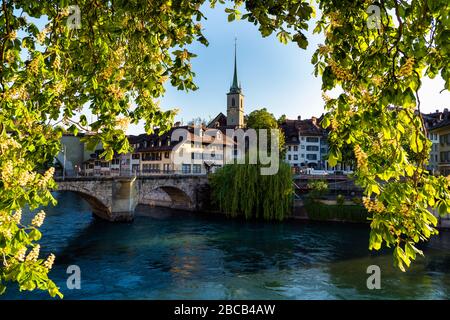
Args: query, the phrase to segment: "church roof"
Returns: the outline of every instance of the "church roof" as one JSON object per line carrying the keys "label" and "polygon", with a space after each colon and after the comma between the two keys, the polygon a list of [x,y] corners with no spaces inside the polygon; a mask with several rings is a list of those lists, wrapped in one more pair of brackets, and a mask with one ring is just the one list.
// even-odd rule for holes
{"label": "church roof", "polygon": [[227,118],[221,111],[214,119],[210,121],[207,125],[208,128],[214,128],[219,127],[226,126],[227,122]]}

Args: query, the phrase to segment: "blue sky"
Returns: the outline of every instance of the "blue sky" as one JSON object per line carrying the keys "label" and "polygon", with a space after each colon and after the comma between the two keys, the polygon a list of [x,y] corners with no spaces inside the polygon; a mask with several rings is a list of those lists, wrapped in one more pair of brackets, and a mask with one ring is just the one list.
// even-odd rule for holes
{"label": "blue sky", "polygon": [[163,109],[179,108],[180,112],[176,118],[186,123],[194,118],[199,117],[206,119],[213,118],[220,112],[226,113],[226,96],[232,80],[234,57],[234,39],[237,38],[238,78],[242,85],[245,100],[244,104],[246,113],[266,106],[276,117],[285,114],[292,118],[297,116],[308,117],[322,113],[321,84],[320,79],[315,79],[313,75],[313,68],[310,62],[310,58],[315,48],[321,39],[317,36],[313,38],[307,51],[299,49],[295,44],[282,45],[276,38],[275,34],[267,38],[262,38],[256,26],[246,21],[236,21],[229,23],[222,7],[217,6],[214,10],[207,8],[206,13],[208,20],[202,22],[205,35],[210,43],[208,47],[198,44],[193,45],[190,50],[199,55],[192,62],[193,69],[196,74],[195,82],[199,87],[198,91],[190,92],[179,91],[169,85],[166,93],[160,102]]}
{"label": "blue sky", "polygon": [[[166,95],[160,100],[161,109],[180,109],[176,120],[186,123],[195,118],[200,117],[207,120],[214,117],[220,112],[226,113],[226,96],[232,80],[234,57],[234,39],[238,38],[238,75],[245,97],[244,107],[246,115],[254,110],[265,107],[277,117],[286,114],[288,118],[319,116],[323,113],[323,101],[321,97],[321,79],[314,77],[311,57],[318,44],[323,42],[323,37],[308,32],[309,45],[307,50],[302,50],[293,43],[286,45],[281,44],[274,34],[263,39],[256,26],[246,21],[235,21],[228,23],[224,5],[217,5],[216,9],[211,9],[207,5],[203,11],[208,19],[202,21],[204,33],[210,43],[208,47],[196,43],[188,48],[199,56],[192,60],[192,68],[196,74],[195,82],[200,88],[196,91],[187,92],[175,90],[168,82]],[[424,79],[420,93],[422,113],[432,112],[437,109],[450,108],[450,95],[448,91],[440,93],[445,83],[438,76],[435,80]],[[130,126],[128,134],[144,133],[143,124]],[[39,27],[43,28],[46,20],[42,19],[38,23]],[[90,120],[90,112],[85,108],[84,112]],[[312,21],[309,30],[313,29]]]}
{"label": "blue sky", "polygon": [[[229,23],[223,6],[219,6],[214,9],[205,9],[208,20],[202,22],[204,33],[210,43],[208,47],[198,44],[191,46],[190,50],[199,55],[191,62],[196,75],[195,83],[200,87],[197,91],[187,93],[168,86],[166,94],[160,101],[161,109],[179,108],[179,113],[175,119],[186,123],[194,118],[199,117],[209,120],[221,112],[226,113],[226,96],[232,80],[233,72],[234,38],[238,38],[238,75],[245,97],[244,105],[246,114],[256,109],[265,107],[277,117],[285,114],[290,118],[320,116],[323,112],[323,101],[321,97],[321,79],[313,76],[313,65],[309,62],[318,43],[323,43],[323,37],[319,35],[312,35],[312,31],[308,33],[309,45],[307,50],[302,50],[293,43],[284,46],[277,40],[275,34],[267,38],[262,38],[256,26],[246,21],[236,21]],[[445,85],[441,78],[432,79],[424,79],[420,92],[422,112],[432,112],[437,109],[450,108],[450,92],[439,93]],[[143,132],[143,125],[129,127],[129,133],[134,134]]]}

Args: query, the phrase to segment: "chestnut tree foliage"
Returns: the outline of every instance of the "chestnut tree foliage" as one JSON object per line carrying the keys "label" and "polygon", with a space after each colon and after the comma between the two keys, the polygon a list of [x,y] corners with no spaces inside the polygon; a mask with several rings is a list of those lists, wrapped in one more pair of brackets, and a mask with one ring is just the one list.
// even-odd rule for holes
{"label": "chestnut tree foliage", "polygon": [[[102,156],[110,160],[115,152],[125,153],[131,150],[124,132],[128,124],[144,120],[149,134],[156,126],[164,130],[171,125],[175,111],[161,111],[157,101],[164,93],[167,82],[181,90],[196,90],[190,62],[196,55],[188,50],[189,43],[198,42],[208,45],[201,24],[205,17],[201,11],[207,4],[213,7],[219,2],[227,5],[228,20],[243,19],[255,24],[264,37],[275,34],[282,43],[293,41],[303,50],[308,44],[305,33],[317,7],[321,11],[314,31],[325,34],[325,43],[318,48],[312,59],[317,75],[322,77],[324,91],[339,87],[342,93],[338,97],[330,98],[325,95],[327,113],[322,124],[331,127],[331,163],[341,160],[341,150],[347,145],[354,149],[358,167],[358,180],[366,191],[365,205],[373,214],[370,249],[378,249],[384,245],[394,247],[395,262],[403,270],[420,251],[414,246],[435,234],[436,218],[428,212],[429,207],[438,208],[440,213],[446,213],[450,205],[447,180],[443,177],[432,177],[425,169],[430,147],[421,116],[414,111],[420,108],[419,90],[423,76],[433,77],[440,74],[445,81],[445,90],[450,89],[450,25],[448,0],[386,0],[379,3],[359,0],[251,0],[244,1],[204,0],[58,0],[0,0],[0,293],[4,292],[7,284],[17,284],[20,290],[44,289],[53,296],[62,294],[48,276],[55,256],[41,258],[39,252],[40,227],[46,214],[39,212],[30,224],[22,221],[21,209],[28,205],[32,210],[55,202],[49,191],[55,187],[52,170],[41,169],[59,153],[63,127],[76,134],[80,130],[91,133],[84,138],[92,147],[102,141],[105,151]],[[376,5],[381,16],[375,27],[367,23],[372,17],[369,5]],[[95,122],[77,114],[87,107],[96,117]],[[46,22],[45,28],[36,21]]]}

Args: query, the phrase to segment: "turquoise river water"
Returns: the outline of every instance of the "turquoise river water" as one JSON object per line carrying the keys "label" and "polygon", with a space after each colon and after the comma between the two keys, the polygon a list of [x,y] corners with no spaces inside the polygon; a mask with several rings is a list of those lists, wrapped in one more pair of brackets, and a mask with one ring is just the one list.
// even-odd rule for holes
{"label": "turquoise river water", "polygon": [[[104,222],[94,218],[90,212],[89,205],[73,193],[57,193],[58,206],[46,210],[48,216],[42,229],[44,234],[41,244],[43,253],[55,252],[57,259],[54,268],[50,274],[67,299],[448,299],[450,295],[450,232],[443,231],[423,247],[427,257],[420,258],[405,274],[393,268],[391,251],[372,253],[368,251],[368,226],[350,224],[289,222],[279,223],[248,222],[160,208],[138,207],[135,221],[129,224]],[[369,265],[378,265],[381,269],[381,290],[368,290],[366,283],[368,276],[366,270]],[[68,276],[66,272],[69,265],[78,265],[81,271],[81,289],[68,289],[66,283]],[[11,286],[1,299],[49,299],[46,293],[20,293]]]}

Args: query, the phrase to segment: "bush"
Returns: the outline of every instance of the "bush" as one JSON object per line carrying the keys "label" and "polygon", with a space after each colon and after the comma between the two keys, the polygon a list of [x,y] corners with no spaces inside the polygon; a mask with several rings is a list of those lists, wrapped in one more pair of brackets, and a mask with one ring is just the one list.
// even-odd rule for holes
{"label": "bush", "polygon": [[307,185],[307,188],[310,190],[308,195],[311,199],[315,199],[319,198],[324,195],[327,191],[328,189],[328,185],[326,181],[322,180],[310,180]]}
{"label": "bush", "polygon": [[337,195],[336,199],[337,205],[341,206],[344,205],[345,199],[346,198],[342,195],[340,194],[338,195]]}
{"label": "bush", "polygon": [[362,205],[362,199],[360,197],[356,197],[356,196],[352,198],[352,202],[356,204],[357,205]]}
{"label": "bush", "polygon": [[308,216],[312,220],[317,220],[324,221],[335,220],[349,222],[369,222],[367,220],[370,216],[367,210],[363,206],[357,205],[328,205],[313,201],[306,201],[305,206]]}

